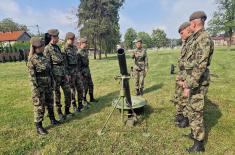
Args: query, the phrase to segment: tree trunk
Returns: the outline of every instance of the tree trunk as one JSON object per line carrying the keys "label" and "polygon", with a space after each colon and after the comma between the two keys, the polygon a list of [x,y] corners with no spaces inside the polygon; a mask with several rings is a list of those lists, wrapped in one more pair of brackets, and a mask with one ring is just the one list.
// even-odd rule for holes
{"label": "tree trunk", "polygon": [[99,48],[100,46],[99,52],[99,60],[101,60],[102,59],[101,54],[102,47],[101,46],[102,46],[101,43],[101,39],[99,37]]}
{"label": "tree trunk", "polygon": [[94,48],[94,59],[96,59],[96,51],[97,49],[96,44],[96,40],[94,36],[93,40]]}

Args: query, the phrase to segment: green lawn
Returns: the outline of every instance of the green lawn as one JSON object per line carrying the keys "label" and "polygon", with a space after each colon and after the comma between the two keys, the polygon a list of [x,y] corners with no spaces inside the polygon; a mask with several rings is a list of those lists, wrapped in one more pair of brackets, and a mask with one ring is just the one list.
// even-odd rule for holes
{"label": "green lawn", "polygon": [[[120,119],[120,114],[116,110],[108,125],[105,136],[97,136],[97,132],[102,126],[108,114],[112,109],[111,103],[112,99],[118,96],[119,90],[119,83],[112,78],[119,73],[118,64],[115,55],[109,55],[109,59],[99,60],[91,60],[91,69],[95,86],[95,96],[101,101],[89,109],[75,116],[59,126],[55,127],[49,127],[49,134],[43,137],[36,134],[33,122],[33,109],[30,89],[26,65],[22,62],[0,64],[0,154],[103,154],[185,154],[185,148],[192,145],[192,141],[181,135],[191,132],[189,128],[181,129],[175,127],[174,120],[174,115],[175,109],[173,104],[169,102],[173,94],[175,85],[175,76],[170,76],[170,64],[176,64],[179,51],[166,51],[157,52],[148,52],[150,68],[146,78],[144,98],[148,100],[147,114],[141,122],[137,126],[132,128],[123,126]],[[209,134],[206,144],[206,154],[210,155],[219,154],[224,154],[231,155],[235,154],[235,51],[227,51],[222,48],[220,48],[215,51],[211,67],[212,79],[205,108],[205,122],[207,130]],[[150,133],[150,137],[144,137],[142,134],[145,129]],[[132,64],[131,56],[127,56],[128,64],[129,69]],[[133,80],[130,80],[132,93],[134,93]],[[49,125],[49,121],[46,116],[44,123],[47,127]]]}

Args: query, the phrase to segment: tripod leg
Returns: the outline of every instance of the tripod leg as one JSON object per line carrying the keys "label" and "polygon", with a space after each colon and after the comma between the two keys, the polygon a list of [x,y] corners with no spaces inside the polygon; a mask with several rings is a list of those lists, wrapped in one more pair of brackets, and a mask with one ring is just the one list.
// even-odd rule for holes
{"label": "tripod leg", "polygon": [[106,120],[104,126],[102,128],[98,133],[98,135],[102,135],[103,133],[103,131],[107,124],[110,118],[117,106],[121,99],[121,97],[119,97],[117,103],[116,101],[115,105],[113,109]]}

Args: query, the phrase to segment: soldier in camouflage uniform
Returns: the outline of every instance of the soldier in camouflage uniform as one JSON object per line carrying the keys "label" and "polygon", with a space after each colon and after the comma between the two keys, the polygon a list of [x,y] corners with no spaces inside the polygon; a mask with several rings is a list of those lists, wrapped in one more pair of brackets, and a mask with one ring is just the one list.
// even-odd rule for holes
{"label": "soldier in camouflage uniform", "polygon": [[67,62],[65,58],[65,55],[61,52],[60,48],[57,44],[59,40],[58,34],[59,36],[59,31],[56,29],[51,29],[49,30],[48,31],[49,36],[50,34],[51,39],[49,43],[45,48],[44,52],[45,56],[49,59],[52,66],[52,70],[54,78],[54,82],[55,100],[57,110],[60,120],[63,120],[64,118],[61,108],[62,107],[61,102],[61,96],[60,87],[62,87],[64,93],[65,101],[65,116],[69,115],[71,114],[69,110],[70,109],[71,101],[71,94],[69,82],[70,78],[68,74],[67,66]]}
{"label": "soldier in camouflage uniform", "polygon": [[142,46],[142,40],[140,39],[136,39],[135,41],[136,47],[135,51],[133,53],[132,57],[134,60],[135,65],[134,65],[133,69],[133,73],[135,81],[136,94],[137,96],[141,95],[141,96],[143,95],[144,85],[144,79],[148,70],[148,59],[146,49],[145,50]]}
{"label": "soldier in camouflage uniform", "polygon": [[189,123],[191,130],[191,137],[194,141],[194,145],[186,150],[189,152],[196,152],[205,151],[204,145],[205,133],[204,121],[203,118],[205,97],[207,93],[209,85],[210,79],[209,68],[214,50],[214,46],[213,42],[206,31],[204,29],[204,25],[207,18],[206,14],[202,11],[198,11],[193,13],[190,17],[190,27],[194,33],[192,46],[190,46],[189,53],[187,59],[191,67],[192,68],[187,70],[187,75],[182,85],[184,89],[184,96],[189,98],[189,104],[190,105],[186,106],[187,111],[187,115],[189,119]]}
{"label": "soldier in camouflage uniform", "polygon": [[176,115],[175,119],[176,123],[180,128],[184,128],[188,126],[189,125],[189,121],[187,116],[186,115],[186,109],[185,109],[188,104],[188,98],[183,96],[183,87],[180,86],[179,83],[185,80],[185,76],[187,75],[186,69],[187,69],[191,66],[188,66],[187,59],[189,51],[189,47],[191,46],[193,39],[193,34],[191,29],[190,28],[190,23],[188,22],[184,22],[179,28],[179,32],[183,43],[179,59],[178,58],[178,63],[179,71],[176,77],[176,85],[174,99],[172,100],[174,103],[176,107]]}
{"label": "soldier in camouflage uniform", "polygon": [[90,99],[90,102],[97,102],[97,101],[94,97],[94,86],[90,71],[89,64],[89,53],[87,49],[87,39],[85,38],[80,38],[79,43],[79,53],[81,57],[81,74],[83,81],[84,92],[83,95],[84,101],[88,102],[87,101],[86,96],[89,90]]}
{"label": "soldier in camouflage uniform", "polygon": [[32,98],[34,106],[34,120],[38,134],[43,135],[48,134],[47,129],[43,128],[42,123],[45,111],[45,107],[47,107],[49,117],[51,121],[51,123],[55,125],[59,123],[55,119],[53,109],[53,101],[52,80],[51,65],[48,59],[43,55],[44,45],[43,39],[38,37],[34,37],[30,39],[31,47],[31,51],[30,51],[28,63],[27,62],[32,88]]}
{"label": "soldier in camouflage uniform", "polygon": [[[78,50],[76,46],[74,44],[75,34],[71,32],[68,32],[66,35],[66,43],[63,49],[63,53],[65,53],[67,61],[68,67],[68,72],[71,79],[70,78],[71,96],[71,102],[74,108],[74,112],[78,111],[79,113],[83,107],[82,101],[83,97],[83,90],[81,78],[81,58],[78,52]],[[76,93],[77,91],[78,106],[78,108],[76,104]]]}

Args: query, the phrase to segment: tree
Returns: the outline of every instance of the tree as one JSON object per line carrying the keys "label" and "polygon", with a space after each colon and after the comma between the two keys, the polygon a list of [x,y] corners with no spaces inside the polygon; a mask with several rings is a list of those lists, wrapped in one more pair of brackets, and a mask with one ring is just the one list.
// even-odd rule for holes
{"label": "tree", "polygon": [[143,43],[146,47],[147,48],[151,48],[153,46],[152,42],[152,38],[151,37],[148,33],[144,32],[138,32],[137,37],[142,39]]}
{"label": "tree", "polygon": [[4,32],[17,31],[28,31],[28,29],[26,25],[22,25],[15,22],[10,18],[6,18],[1,21],[0,22],[0,32]]}
{"label": "tree", "polygon": [[166,32],[165,34],[164,30],[158,29],[154,29],[156,30],[153,30],[151,37],[152,35],[152,39],[154,46],[158,48],[166,46],[167,42]]}
{"label": "tree", "polygon": [[211,35],[217,35],[220,33],[224,32],[226,37],[227,35],[229,38],[229,44],[227,45],[231,46],[232,39],[232,35],[235,30],[235,1],[233,0],[217,0],[218,10],[214,12],[213,17],[208,23],[208,30]]}
{"label": "tree", "polygon": [[133,41],[135,40],[137,36],[137,32],[132,28],[128,28],[124,36],[124,40],[125,46],[129,49],[133,49],[134,45]]}
{"label": "tree", "polygon": [[81,0],[79,5],[77,14],[76,14],[78,18],[78,27],[80,31],[80,36],[86,36],[90,45],[94,47],[94,59],[96,59],[96,53],[98,47],[99,49],[99,57],[101,60],[101,53],[102,49],[104,49],[106,54],[107,50],[110,51],[114,50],[116,48],[116,44],[119,42],[120,38],[120,34],[119,29],[120,29],[118,21],[119,21],[119,16],[118,12],[120,8],[123,4],[125,0]]}

